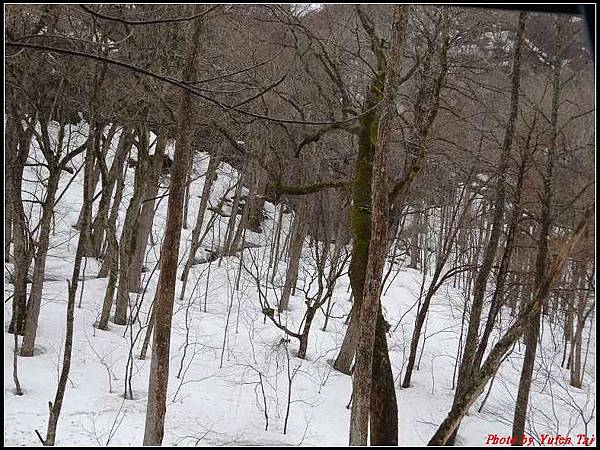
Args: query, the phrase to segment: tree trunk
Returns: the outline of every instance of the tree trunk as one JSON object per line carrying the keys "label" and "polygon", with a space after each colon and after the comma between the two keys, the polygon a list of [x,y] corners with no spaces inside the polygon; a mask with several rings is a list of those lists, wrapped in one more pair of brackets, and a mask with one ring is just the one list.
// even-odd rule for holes
{"label": "tree trunk", "polygon": [[115,227],[113,223],[107,221],[106,226],[106,230],[108,243],[108,254],[106,260],[108,262],[109,272],[109,279],[105,293],[101,315],[100,319],[98,323],[98,328],[102,330],[107,330],[111,309],[113,304],[114,294],[118,276],[119,264],[119,250]]}
{"label": "tree trunk", "polygon": [[[497,316],[504,304],[505,286],[509,270],[509,267],[515,245],[516,235],[519,219],[521,212],[521,197],[523,185],[527,162],[527,157],[524,156],[520,165],[511,217],[508,224],[508,231],[502,257],[496,278],[495,287],[491,302],[490,308],[483,333],[480,340],[476,353],[473,364],[475,368],[479,368],[491,334],[496,321]],[[529,134],[526,146],[529,147],[529,140],[531,137],[531,132]],[[531,131],[534,131],[532,126]]]}
{"label": "tree trunk", "polygon": [[[353,395],[349,435],[349,445],[366,445],[370,415],[375,416],[382,411],[380,409],[371,411],[372,393],[379,399],[384,387],[378,387],[379,392],[372,389],[374,376],[373,367],[379,365],[381,361],[374,362],[374,357],[381,357],[381,353],[388,354],[387,344],[376,353],[375,347],[380,310],[380,297],[383,272],[388,244],[387,240],[389,212],[388,199],[387,163],[389,156],[395,110],[395,99],[399,88],[401,55],[404,42],[408,17],[408,5],[397,5],[394,9],[390,53],[387,61],[384,80],[380,75],[378,85],[379,95],[383,94],[380,107],[381,111],[376,130],[376,140],[373,144],[373,157],[371,191],[371,219],[370,223],[371,233],[368,252],[368,259],[364,283],[363,299],[360,311],[359,339],[356,350],[356,363],[353,375]],[[383,439],[385,433],[378,429],[383,423],[380,416],[377,420],[378,439]],[[394,436],[390,436],[391,442],[378,442],[387,445],[397,445],[397,432]],[[394,421],[397,431],[397,413],[388,420]],[[370,140],[374,134],[376,129],[371,129]],[[393,386],[393,376],[391,382]]]}
{"label": "tree trunk", "polygon": [[138,225],[138,221],[142,201],[144,195],[148,172],[148,145],[145,127],[141,127],[138,131],[138,159],[136,167],[134,187],[134,191],[127,210],[119,247],[120,251],[119,259],[120,265],[114,320],[114,324],[123,325],[127,324],[127,317],[129,302],[129,286],[136,241],[139,232]]}
{"label": "tree trunk", "polygon": [[297,358],[305,359],[308,344],[308,340],[311,326],[318,307],[314,306],[308,306],[306,314],[305,321],[302,333],[300,337],[300,343],[299,350],[297,354]]}
{"label": "tree trunk", "polygon": [[[371,140],[372,133],[376,133],[378,122],[378,116],[376,111],[371,111],[360,120],[360,132],[358,144],[358,155],[355,163],[352,190],[351,230],[353,238],[351,259],[348,273],[354,300],[350,316],[350,322],[347,328],[341,348],[334,364],[335,369],[346,374],[350,374],[352,362],[355,354],[358,333],[360,313],[362,305],[365,278],[371,234],[371,218],[370,214],[372,162],[374,144]],[[369,87],[363,110],[366,111],[372,108],[380,99],[381,80],[374,79]]]}
{"label": "tree trunk", "polygon": [[141,288],[141,277],[146,250],[154,219],[156,198],[159,186],[159,179],[162,169],[162,165],[164,158],[164,151],[166,147],[166,138],[162,135],[158,136],[154,155],[150,159],[150,165],[146,180],[144,196],[140,213],[137,222],[137,233],[135,234],[134,251],[131,261],[131,271],[129,281],[129,292],[140,292]]}
{"label": "tree trunk", "polygon": [[245,236],[246,225],[250,208],[249,200],[254,194],[254,185],[250,183],[250,188],[243,207],[241,217],[235,233],[232,238],[228,249],[228,254],[232,254],[242,249],[241,248],[242,236]]}
{"label": "tree trunk", "polygon": [[[125,127],[121,132],[114,159],[111,165],[110,171],[106,180],[106,185],[102,184],[102,192],[96,216],[92,223],[92,242],[94,253],[101,256],[106,229],[106,225],[109,215],[110,200],[113,196],[115,185],[120,173],[122,173],[124,164],[131,145],[131,130]],[[110,146],[110,140],[105,144]],[[115,191],[115,199],[117,193]]]}
{"label": "tree trunk", "polygon": [[[526,12],[520,12],[519,17],[512,63],[512,82],[509,117],[507,123],[497,175],[498,179],[494,201],[494,210],[490,235],[484,253],[482,265],[475,280],[473,300],[470,313],[462,360],[461,360],[454,400],[458,401],[464,397],[462,390],[478,369],[473,366],[476,354],[478,335],[487,283],[495,258],[502,231],[502,220],[504,215],[506,192],[506,179],[512,144],[515,132],[515,127],[519,106],[519,98],[521,51],[526,18]],[[453,445],[458,428],[457,426],[446,444]]]}
{"label": "tree trunk", "polygon": [[441,286],[443,281],[448,278],[452,270],[448,271],[442,278],[442,272],[451,254],[465,216],[469,210],[471,200],[467,200],[467,202],[459,216],[458,212],[460,203],[463,198],[465,191],[463,191],[458,202],[452,213],[447,226],[447,231],[445,237],[440,237],[439,244],[439,249],[436,256],[435,269],[424,299],[418,310],[412,337],[409,356],[406,370],[402,385],[403,389],[410,387],[411,379],[414,368],[418,346],[422,330],[425,323],[432,298]]}
{"label": "tree trunk", "polygon": [[574,336],[571,348],[573,354],[570,372],[570,385],[581,390],[583,375],[581,368],[582,340],[583,332],[585,324],[585,320],[578,319],[577,326]]}
{"label": "tree trunk", "polygon": [[[86,223],[91,225],[92,218],[92,206],[95,189],[99,178],[96,173],[98,171],[95,162],[97,152],[96,147],[99,143],[99,136],[102,127],[97,123],[91,122],[88,125],[90,130],[88,139],[92,139],[93,135],[93,142],[89,142],[86,151],[86,156],[84,172],[84,191],[86,193],[83,199],[84,204],[90,204],[90,208],[82,207],[77,223],[75,226],[83,235],[83,256],[95,257],[92,238],[91,226],[85,228],[84,225]],[[85,213],[89,216],[84,217]]]}
{"label": "tree trunk", "polygon": [[262,223],[264,219],[263,209],[265,200],[264,196],[266,184],[266,175],[261,167],[254,166],[253,188],[251,194],[250,192],[247,199],[248,209],[248,214],[246,224],[246,228],[252,231],[259,233],[262,231]]}
{"label": "tree trunk", "polygon": [[427,292],[422,305],[418,310],[410,346],[410,350],[405,375],[401,387],[406,388],[410,387],[412,374],[414,367],[419,342],[423,326],[428,313],[431,300],[434,294],[433,287],[437,282],[437,279],[434,273],[434,278]]}
{"label": "tree trunk", "polygon": [[[174,160],[172,169],[170,191],[166,224],[160,260],[160,273],[154,307],[155,314],[153,347],[149,381],[144,440],[143,445],[160,445],[163,439],[167,389],[168,385],[171,324],[175,292],[176,277],[182,222],[182,211],[184,202],[186,173],[190,163],[191,151],[191,134],[193,119],[192,99],[189,91],[182,91],[178,116],[178,128]],[[184,81],[188,82],[194,79],[197,71],[197,61],[199,56],[201,37],[201,19],[196,18],[193,23],[193,35],[187,44],[188,48],[183,75]],[[200,7],[196,5],[195,10],[199,11]]]}
{"label": "tree trunk", "polygon": [[[125,161],[124,163],[116,167],[116,184],[115,193],[107,223],[105,226],[106,230],[110,226],[112,227],[116,236],[118,214],[123,195],[127,167]],[[98,275],[99,278],[104,278],[108,276],[114,256],[110,254],[110,241],[109,244],[108,253],[104,259]],[[132,130],[127,130],[128,134],[126,135],[125,144],[126,148],[125,153],[125,159],[130,152],[133,143]],[[113,246],[113,250],[118,251],[118,246]]]}
{"label": "tree trunk", "polygon": [[[335,244],[331,259],[329,272],[328,275],[328,282],[329,288],[333,293],[337,279],[337,273],[340,268],[340,264],[344,264],[344,262],[340,261],[341,257],[341,251],[343,247],[342,229],[341,220],[336,230]],[[331,304],[332,296],[329,296],[325,312],[325,319],[322,331],[326,331],[331,311]]]}
{"label": "tree trunk", "polygon": [[9,187],[8,198],[12,208],[13,219],[14,268],[13,279],[14,289],[11,321],[7,332],[23,335],[25,331],[27,292],[27,279],[33,251],[28,223],[21,196],[24,167],[29,153],[34,124],[30,123],[25,131],[22,127],[20,121],[16,116],[9,114],[6,127],[7,131],[7,138],[6,142],[7,152],[10,162],[9,167],[10,173],[9,178],[12,182]]}
{"label": "tree trunk", "polygon": [[409,268],[418,269],[420,262],[419,236],[420,224],[420,217],[421,213],[419,211],[415,211],[413,218],[413,222],[411,226],[410,243],[410,263],[408,266]]}
{"label": "tree trunk", "polygon": [[181,276],[182,285],[180,299],[184,298],[186,286],[190,271],[200,244],[200,236],[204,220],[204,216],[209,202],[213,184],[217,177],[217,170],[220,163],[220,157],[211,156],[209,162],[203,187],[196,223],[192,232],[190,247],[190,252],[188,258]]}
{"label": "tree trunk", "polygon": [[[539,287],[547,270],[549,254],[549,242],[552,225],[552,210],[553,192],[552,181],[556,146],[560,89],[560,76],[562,61],[556,54],[553,76],[553,88],[551,122],[552,128],[552,134],[546,160],[546,165],[542,180],[544,185],[541,206],[540,229],[538,239],[538,251],[535,264],[535,287]],[[525,424],[530,390],[539,335],[541,316],[541,309],[532,318],[525,331],[525,339],[526,349],[515,407],[512,434],[515,439],[515,445],[521,445],[525,429]],[[542,306],[547,302],[547,295],[540,299]],[[557,36],[560,43],[561,37],[560,27]]]}
{"label": "tree trunk", "polygon": [[[220,267],[223,256],[230,254],[231,250],[231,244],[234,237],[235,226],[239,208],[243,186],[243,182],[245,178],[245,170],[242,170],[239,177],[235,191],[234,195],[234,199],[231,210],[231,215],[229,219],[226,232],[224,241],[223,250],[219,258],[219,267]],[[245,207],[242,211],[242,215],[243,217]]]}
{"label": "tree trunk", "polygon": [[[10,262],[10,256],[11,244],[13,241],[13,225],[12,200],[9,194],[12,191],[13,179],[12,175],[14,170],[13,161],[15,157],[9,153],[14,150],[16,139],[14,135],[14,124],[13,126],[13,130],[6,129],[5,139],[6,137],[5,164],[5,172],[4,187],[6,195],[4,199],[4,226],[4,247],[5,255],[4,259],[5,263]],[[12,136],[8,137],[11,132]]]}
{"label": "tree trunk", "polygon": [[[89,246],[89,236],[88,232],[90,225],[92,203],[84,200],[90,198],[90,194],[89,190],[93,188],[87,177],[91,176],[91,172],[86,169],[85,174],[83,196],[81,232],[79,236],[72,275],[71,281],[68,285],[66,328],[65,343],[62,367],[56,392],[54,402],[49,402],[49,418],[46,437],[43,442],[45,446],[55,446],[56,432],[70,370],[73,343],[75,298],[77,290],[80,274],[81,262]],[[94,121],[92,117],[90,124],[86,155],[86,160],[85,164],[92,162],[94,154],[94,145],[96,145],[96,130],[93,125]]]}
{"label": "tree trunk", "polygon": [[271,269],[270,283],[273,284],[275,276],[277,272],[279,261],[279,257],[280,239],[282,230],[282,226],[283,212],[284,208],[282,204],[279,208],[278,217],[274,234],[274,242],[272,243],[270,255],[270,262],[269,266]]}
{"label": "tree trunk", "polygon": [[58,187],[61,168],[57,167],[51,167],[48,182],[46,198],[42,208],[42,216],[40,222],[40,230],[38,246],[35,256],[34,269],[33,277],[30,296],[27,306],[27,315],[25,329],[25,334],[23,338],[21,350],[21,356],[28,357],[33,356],[39,317],[44,279],[46,259],[49,246],[49,241],[52,215],[53,217],[55,198]]}
{"label": "tree trunk", "polygon": [[292,236],[289,242],[289,259],[284,286],[282,292],[281,298],[278,306],[278,310],[280,313],[289,308],[289,299],[296,285],[302,249],[306,232],[306,225],[302,216],[303,210],[301,207],[300,209],[294,218],[294,223],[292,226]]}
{"label": "tree trunk", "polygon": [[146,332],[140,353],[139,358],[141,360],[146,360],[147,351],[149,346],[152,333],[154,327],[155,317],[154,312],[154,308],[152,305],[152,312],[148,321]]}
{"label": "tree trunk", "polygon": [[394,380],[388,350],[386,333],[387,326],[380,307],[377,322],[377,327],[373,359],[373,381],[371,397],[370,438],[370,445],[381,446],[398,446],[398,411]]}

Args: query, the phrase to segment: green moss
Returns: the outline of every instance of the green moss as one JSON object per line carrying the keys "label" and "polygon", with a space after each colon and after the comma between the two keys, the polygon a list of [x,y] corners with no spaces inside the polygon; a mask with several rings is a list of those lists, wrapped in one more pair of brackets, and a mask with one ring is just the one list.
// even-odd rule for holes
{"label": "green moss", "polygon": [[[351,229],[354,241],[352,257],[349,272],[351,286],[357,308],[362,305],[363,294],[371,235],[371,185],[373,158],[375,146],[377,141],[377,133],[379,121],[379,111],[375,109],[361,119],[358,141],[358,153],[355,168],[352,188],[353,198],[353,208],[351,214]],[[363,110],[368,110],[382,100],[383,71],[370,82]]]}

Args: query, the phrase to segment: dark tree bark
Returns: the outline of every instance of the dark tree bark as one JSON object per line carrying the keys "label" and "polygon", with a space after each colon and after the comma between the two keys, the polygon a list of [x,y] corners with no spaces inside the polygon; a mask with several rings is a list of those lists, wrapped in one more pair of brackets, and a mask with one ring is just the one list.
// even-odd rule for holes
{"label": "dark tree bark", "polygon": [[14,270],[12,279],[14,286],[11,321],[8,329],[9,333],[24,334],[25,330],[27,294],[27,281],[29,268],[31,264],[33,253],[33,245],[21,196],[24,167],[28,157],[33,131],[34,124],[31,120],[24,130],[16,113],[8,114],[6,147],[7,155],[10,162],[8,169],[10,173],[8,177],[11,181],[7,195],[13,216]]}
{"label": "dark tree bark", "polygon": [[114,323],[120,325],[126,325],[128,312],[129,300],[129,290],[133,259],[137,235],[139,231],[138,226],[138,222],[148,174],[148,167],[149,163],[148,156],[148,140],[147,131],[145,126],[140,126],[137,133],[138,139],[138,159],[136,167],[134,187],[133,195],[128,206],[124,222],[119,246],[120,252],[119,258],[120,266],[115,308]]}
{"label": "dark tree bark", "polygon": [[[354,175],[352,183],[352,195],[351,230],[353,238],[352,252],[349,270],[349,277],[354,300],[351,312],[350,322],[347,329],[342,346],[334,363],[334,369],[350,375],[351,366],[355,354],[363,295],[371,232],[371,219],[370,212],[372,167],[374,147],[371,137],[376,132],[378,124],[378,112],[374,110],[360,118],[360,132],[358,142],[358,153],[354,169]],[[381,100],[382,76],[372,80],[369,87],[363,108],[364,111],[368,111]]]}
{"label": "dark tree bark", "polygon": [[109,277],[105,293],[101,315],[98,324],[98,328],[102,330],[107,330],[114,297],[114,294],[118,276],[119,264],[119,246],[114,225],[110,222],[107,221],[106,228],[106,232],[108,243],[108,253],[106,262],[108,263],[109,273]]}
{"label": "dark tree bark", "polygon": [[13,215],[12,198],[11,194],[13,186],[14,159],[16,154],[17,140],[14,119],[8,119],[5,131],[5,151],[4,162],[5,160],[4,185],[5,194],[4,203],[4,247],[5,255],[4,260],[6,264],[11,261],[10,257],[11,245],[13,241]]}
{"label": "dark tree bark", "polygon": [[[541,212],[538,241],[538,251],[535,264],[535,285],[538,289],[547,270],[549,254],[549,242],[552,224],[553,181],[552,179],[554,170],[558,124],[558,113],[560,97],[560,83],[562,59],[558,56],[561,50],[557,49],[553,73],[553,87],[551,121],[552,133],[547,155],[545,171],[543,175],[543,192],[541,206]],[[525,340],[526,348],[517,397],[513,423],[512,436],[516,438],[514,445],[520,445],[524,434],[529,395],[530,391],[540,328],[541,314],[541,308],[532,318],[525,331]],[[557,22],[558,28],[558,41],[560,46],[560,22]],[[540,299],[543,306],[547,300],[547,296]]]}
{"label": "dark tree bark", "polygon": [[411,225],[410,242],[410,263],[408,266],[409,268],[418,269],[420,262],[419,233],[420,231],[420,219],[421,213],[418,211],[416,211],[413,216],[413,221]]}
{"label": "dark tree bark", "polygon": [[[129,128],[125,127],[121,130],[115,156],[107,177],[101,178],[101,184],[102,188],[100,201],[98,206],[98,210],[91,226],[92,230],[92,240],[93,250],[95,254],[100,256],[102,254],[105,232],[106,234],[106,224],[108,220],[110,203],[115,187],[116,181],[123,169],[124,164],[131,145],[131,133]],[[104,140],[103,151],[99,158],[105,158],[108,149],[116,132],[116,128],[114,125],[109,131],[108,135]],[[98,161],[99,166],[101,161]]]}
{"label": "dark tree bark", "polygon": [[[190,92],[186,90],[181,92],[180,108],[178,112],[178,128],[175,153],[171,176],[171,180],[164,239],[161,251],[160,272],[154,307],[155,314],[152,358],[149,381],[144,440],[144,445],[160,445],[163,441],[169,368],[170,340],[177,267],[182,223],[182,211],[184,203],[186,172],[190,164],[191,152],[191,132],[193,120],[192,98]],[[187,44],[185,64],[183,75],[184,80],[188,82],[195,79],[200,50],[201,34],[201,19],[196,19],[192,22],[193,30],[191,39]],[[199,5],[194,8],[199,11]]]}
{"label": "dark tree bark", "polygon": [[149,166],[145,186],[143,199],[141,203],[141,210],[137,222],[134,246],[134,253],[131,260],[131,271],[129,281],[129,292],[140,292],[141,288],[141,277],[146,250],[154,219],[156,198],[158,193],[160,175],[164,158],[164,153],[166,146],[166,137],[162,135],[158,136],[154,155],[150,156]]}
{"label": "dark tree bark", "polygon": [[316,304],[308,307],[306,312],[304,325],[302,333],[299,338],[300,343],[299,346],[299,350],[297,354],[297,358],[305,359],[308,345],[308,341],[311,325],[318,308]]}
{"label": "dark tree bark", "polygon": [[386,335],[388,327],[380,308],[377,319],[377,328],[373,356],[373,379],[370,408],[370,444],[378,446],[391,445],[398,445],[398,410],[394,379],[390,362]]}
{"label": "dark tree bark", "polygon": [[[506,193],[506,179],[513,138],[514,138],[516,122],[519,106],[519,96],[521,57],[521,52],[527,14],[522,11],[519,16],[514,49],[512,63],[512,76],[509,118],[506,126],[500,162],[498,166],[496,191],[493,203],[493,211],[492,226],[483,257],[483,262],[476,278],[473,290],[473,299],[463,353],[458,374],[457,387],[455,393],[455,402],[463,397],[462,389],[473,376],[474,372],[478,369],[473,366],[476,353],[479,329],[488,279],[495,259],[502,230]],[[446,444],[453,445],[458,427],[453,430],[454,433]]]}
{"label": "dark tree bark", "polygon": [[[383,400],[384,386],[378,387],[377,391],[372,390],[373,380],[378,374],[374,373],[373,367],[381,364],[381,353],[387,354],[387,343],[382,342],[375,355],[375,344],[378,329],[377,324],[381,312],[380,299],[382,277],[388,245],[387,239],[389,214],[388,197],[387,163],[395,115],[395,100],[400,83],[401,56],[405,38],[409,6],[403,5],[394,7],[391,44],[386,66],[382,89],[381,111],[377,127],[373,153],[371,192],[371,230],[366,271],[364,281],[363,301],[360,310],[359,338],[356,351],[356,363],[353,375],[353,396],[349,435],[349,445],[366,445],[370,415],[376,416],[380,410],[371,411],[372,395],[375,391],[377,400]],[[381,425],[385,425],[383,421],[377,421],[376,434],[372,436],[371,445],[374,438],[390,440],[378,444],[397,445],[397,414],[388,418],[393,424],[386,424],[392,430],[381,430]],[[374,362],[374,356],[379,356],[378,362]],[[390,415],[393,411],[386,411]],[[378,401],[373,402],[378,405]]]}
{"label": "dark tree bark", "polygon": [[270,254],[269,267],[271,270],[270,283],[273,284],[274,283],[274,279],[278,269],[279,259],[280,241],[282,229],[282,223],[284,206],[280,206],[278,214],[278,218],[276,223],[276,227],[274,233],[274,241],[272,242]]}
{"label": "dark tree bark", "polygon": [[[122,132],[119,143],[124,145],[124,161],[119,165],[112,164],[109,178],[114,175],[116,185],[115,192],[107,222],[105,226],[107,237],[108,249],[98,274],[98,278],[104,278],[108,276],[112,265],[115,259],[115,255],[111,254],[112,251],[118,251],[118,246],[113,246],[111,251],[110,240],[108,234],[108,229],[112,228],[116,236],[118,214],[123,195],[126,175],[126,163],[127,157],[133,145],[133,129],[127,129]],[[120,255],[116,255],[117,262]],[[115,170],[113,173],[113,166]],[[112,305],[112,297],[111,302]]]}
{"label": "dark tree bark", "polygon": [[[95,134],[102,129],[101,124],[90,121],[88,125],[90,129],[88,140],[93,137],[93,142],[88,141],[88,145],[86,149],[86,155],[84,171],[84,192],[86,193],[83,199],[83,203],[92,205],[96,186],[99,178],[96,172],[98,171],[96,161],[97,151],[95,146],[99,144],[99,137]],[[82,208],[77,222],[75,226],[83,235],[83,256],[95,257],[93,245],[91,224],[92,220],[92,207],[88,208]],[[87,228],[83,226],[87,223],[89,225]],[[87,213],[87,217],[83,216]]]}

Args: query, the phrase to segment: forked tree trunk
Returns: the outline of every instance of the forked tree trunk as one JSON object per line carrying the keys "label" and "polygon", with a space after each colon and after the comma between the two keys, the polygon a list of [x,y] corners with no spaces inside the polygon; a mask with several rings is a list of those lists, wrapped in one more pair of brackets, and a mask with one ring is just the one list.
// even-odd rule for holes
{"label": "forked tree trunk", "polygon": [[[97,123],[90,121],[89,125],[89,136],[93,136],[94,142],[88,142],[88,146],[86,150],[86,160],[84,170],[84,192],[86,193],[83,199],[83,203],[92,205],[95,190],[99,176],[99,171],[96,163],[95,163],[97,151],[95,146],[99,145],[97,133],[101,133],[101,126]],[[83,235],[83,256],[89,256],[91,257],[98,256],[94,254],[91,225],[92,216],[92,206],[89,208],[82,207],[78,220],[75,226]],[[88,228],[83,227],[87,222]]]}
{"label": "forked tree trunk", "polygon": [[245,235],[246,225],[248,219],[249,209],[250,209],[249,200],[254,194],[254,186],[251,184],[246,200],[242,209],[242,212],[240,220],[234,235],[229,245],[228,251],[228,255],[234,254],[242,249],[242,239]]}
{"label": "forked tree trunk", "polygon": [[120,252],[119,258],[120,266],[115,309],[114,323],[120,325],[126,325],[129,302],[129,287],[133,257],[135,249],[136,237],[139,231],[138,226],[138,220],[146,184],[148,172],[148,142],[146,130],[143,125],[138,132],[138,159],[136,167],[133,197],[130,200],[123,225],[119,248]]}
{"label": "forked tree trunk", "polygon": [[129,292],[140,292],[141,288],[141,277],[146,250],[154,219],[156,198],[159,186],[159,179],[162,169],[162,165],[164,158],[164,151],[166,147],[166,138],[162,135],[157,138],[155,153],[150,159],[150,165],[146,179],[145,191],[143,197],[141,210],[137,222],[137,231],[134,244],[135,248],[131,261],[131,270],[129,282]]}
{"label": "forked tree trunk", "polygon": [[[126,163],[124,163],[116,167],[116,182],[115,193],[107,223],[105,226],[106,230],[110,226],[112,227],[116,236],[118,214],[123,195],[126,175]],[[97,277],[104,278],[108,276],[114,256],[110,254],[111,250],[109,241],[108,253],[105,257]],[[131,135],[132,130],[128,130],[128,136],[125,144],[126,148],[125,155],[127,156],[129,153],[133,144],[133,139]],[[118,251],[118,245],[112,249]],[[112,165],[111,167],[111,174],[112,172]]]}
{"label": "forked tree trunk", "polygon": [[[350,445],[366,445],[371,415],[375,432],[371,437],[371,444],[375,444],[375,439],[379,440],[378,444],[389,445],[397,445],[397,414],[394,397],[394,409],[384,412],[391,415],[385,421],[381,415],[383,408],[371,409],[372,404],[379,406],[389,386],[379,385],[373,390],[373,380],[387,374],[382,381],[389,380],[390,373],[382,372],[375,373],[374,368],[385,363],[388,350],[386,342],[380,341],[375,353],[377,337],[385,339],[385,334],[378,333],[381,313],[380,293],[383,274],[388,246],[389,196],[387,168],[395,113],[395,101],[400,82],[400,71],[401,55],[406,33],[409,6],[397,4],[394,8],[390,53],[387,59],[384,79],[380,78],[379,91],[382,95],[380,116],[377,126],[372,165],[370,238],[362,304],[360,310],[360,336],[356,350],[356,363],[353,375],[353,396],[350,421],[349,440]],[[376,130],[371,129],[371,139]]]}
{"label": "forked tree trunk", "polygon": [[[55,446],[57,426],[68,381],[70,369],[73,343],[74,321],[75,300],[80,274],[81,262],[89,245],[89,233],[90,223],[92,204],[84,200],[91,197],[89,191],[92,187],[87,177],[91,176],[91,171],[85,171],[83,196],[81,232],[79,236],[71,280],[68,284],[68,290],[65,343],[62,366],[54,401],[49,403],[49,417],[46,438],[44,439],[36,432],[45,446]],[[94,148],[96,142],[95,129],[92,125],[95,121],[91,119],[90,124],[86,155],[86,164],[93,162]]]}
{"label": "forked tree trunk", "polygon": [[[234,195],[234,198],[231,210],[231,215],[229,218],[224,241],[223,250],[220,256],[218,265],[220,267],[223,257],[230,254],[231,250],[231,245],[234,238],[234,233],[241,197],[244,179],[245,179],[245,170],[241,170],[240,177],[237,183]],[[245,207],[243,208],[241,218],[244,214]]]}
{"label": "forked tree trunk", "polygon": [[[132,144],[131,139],[131,130],[126,127],[122,129],[117,146],[116,153],[107,178],[102,185],[102,192],[97,212],[92,224],[92,242],[94,253],[101,256],[103,248],[104,237],[106,230],[106,226],[109,216],[110,202],[113,197],[113,191],[115,191],[115,185],[125,163],[127,155]],[[105,145],[110,145],[110,141],[106,141]],[[115,200],[117,197],[117,192],[115,192]],[[108,135],[112,140],[112,135]]]}

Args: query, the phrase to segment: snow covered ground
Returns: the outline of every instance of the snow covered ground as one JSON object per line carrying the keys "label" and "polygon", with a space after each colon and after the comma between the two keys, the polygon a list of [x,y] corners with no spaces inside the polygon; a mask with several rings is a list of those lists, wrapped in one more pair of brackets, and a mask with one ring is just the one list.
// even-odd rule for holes
{"label": "snow covered ground", "polygon": [[[285,342],[283,333],[263,317],[254,284],[248,274],[242,271],[239,291],[234,289],[239,263],[238,257],[225,258],[220,266],[212,262],[207,286],[208,264],[193,266],[185,300],[176,299],[172,330],[170,378],[164,445],[347,445],[351,378],[332,369],[329,361],[336,356],[345,332],[344,320],[350,309],[348,279],[344,275],[336,285],[332,315],[326,332],[322,331],[324,316],[319,312],[312,327],[306,361],[295,357],[298,341]],[[167,205],[166,198],[160,204],[154,224],[156,243],[148,252],[143,284],[148,286],[144,296],[132,294],[132,304],[143,304],[132,328],[111,324],[108,332],[92,327],[100,313],[107,279],[94,279],[100,264],[88,258],[76,312],[73,359],[57,436],[57,445],[140,445],[143,437],[150,359],[138,359],[158,272],[151,274],[159,252]],[[407,358],[422,274],[412,269],[402,269],[383,299],[385,314],[393,329],[389,337],[390,353],[397,385],[400,445],[425,445],[451,406],[455,358],[461,327],[463,298],[449,281],[435,296],[427,324],[425,347],[410,389],[400,389],[400,376]],[[35,357],[18,359],[18,372],[24,396],[15,396],[12,378],[13,337],[6,332],[12,302],[5,302],[4,367],[5,445],[40,445],[34,429],[45,435],[49,403],[54,397],[63,350],[67,292],[66,279],[70,277],[77,238],[75,224],[81,204],[82,172],[56,208],[56,234],[52,236],[46,272],[58,281],[45,282]],[[559,368],[563,349],[557,345],[562,328],[545,324],[541,349],[537,357],[528,430],[537,440],[541,434],[561,435],[595,434],[594,412],[595,396],[595,337],[591,338],[583,390],[570,387],[568,370]],[[476,403],[460,429],[457,445],[483,445],[488,434],[509,435],[524,348],[518,345],[495,378],[491,394],[482,411],[477,413],[483,397]],[[191,185],[189,229],[183,231],[180,259],[186,255],[204,180],[200,178]],[[262,234],[248,233],[248,240],[265,245],[270,241],[276,211],[272,204],[265,205],[268,217]],[[232,181],[233,169],[222,163],[211,201],[214,206]],[[287,322],[300,325],[305,307],[301,296],[292,297]],[[126,371],[130,373],[133,399],[124,399]],[[198,173],[203,173],[208,163],[207,154],[196,157]],[[122,204],[121,222],[131,193],[128,189]],[[286,261],[280,261],[278,276],[283,277]],[[267,253],[265,246],[244,252]],[[128,170],[129,187],[133,186],[133,169]],[[12,286],[6,283],[5,299],[11,295]],[[220,230],[224,233],[227,219],[221,219]],[[26,178],[34,179],[31,167]],[[7,263],[4,274],[13,269]],[[290,223],[284,221],[285,233]],[[305,245],[307,261],[310,253]]]}

